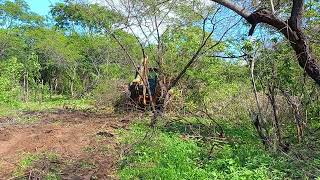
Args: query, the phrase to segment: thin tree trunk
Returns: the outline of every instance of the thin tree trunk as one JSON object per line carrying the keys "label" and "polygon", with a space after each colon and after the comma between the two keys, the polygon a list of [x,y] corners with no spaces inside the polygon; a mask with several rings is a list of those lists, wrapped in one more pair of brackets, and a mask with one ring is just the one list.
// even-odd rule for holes
{"label": "thin tree trunk", "polygon": [[39,90],[38,85],[39,85],[37,81],[37,87],[35,87],[34,92],[34,101],[37,102],[38,100],[38,88]]}
{"label": "thin tree trunk", "polygon": [[251,59],[250,72],[251,78],[251,82],[253,89],[255,97],[257,107],[259,115],[263,114],[262,113],[262,112],[258,96],[255,82],[254,73],[255,59],[253,58]]}
{"label": "thin tree trunk", "polygon": [[73,87],[74,85],[72,80],[70,80],[70,86],[71,96],[73,99],[74,95],[74,91]]}
{"label": "thin tree trunk", "polygon": [[269,85],[268,89],[269,91],[268,97],[270,101],[272,107],[273,117],[273,126],[275,130],[276,138],[277,140],[275,146],[276,146],[275,149],[276,149],[282,144],[281,129],[279,124],[279,120],[277,110],[278,109],[276,101],[275,88],[273,85]]}
{"label": "thin tree trunk", "polygon": [[25,103],[26,101],[26,72],[24,72],[23,81],[23,99]]}
{"label": "thin tree trunk", "polygon": [[23,81],[24,96],[24,98],[23,96],[24,102],[28,102],[28,101],[29,97],[28,99],[29,93],[29,89],[28,85],[29,87],[28,80],[28,72],[26,71],[24,72]]}
{"label": "thin tree trunk", "polygon": [[41,83],[41,94],[40,103],[42,103],[44,98],[43,99],[44,95],[44,91],[43,93],[44,85],[44,81],[42,78]]}
{"label": "thin tree trunk", "polygon": [[50,85],[50,93],[49,98],[52,99],[53,89],[53,83],[51,78]]}
{"label": "thin tree trunk", "polygon": [[29,100],[29,83],[28,79],[29,79],[28,75],[29,75],[27,70],[26,75],[26,102],[30,101]]}
{"label": "thin tree trunk", "polygon": [[279,122],[278,113],[277,114],[278,109],[276,99],[276,88],[275,84],[276,78],[276,71],[275,62],[273,61],[272,73],[272,77],[271,82],[268,83],[268,89],[269,93],[267,94],[270,101],[272,107],[273,117],[273,126],[275,130],[276,139],[277,139],[276,143],[273,145],[275,145],[275,149],[279,149],[277,148],[282,145],[282,141],[281,130]]}
{"label": "thin tree trunk", "polygon": [[261,139],[267,150],[270,146],[270,140],[268,131],[266,127],[266,123],[264,118],[262,114],[262,109],[259,100],[258,96],[255,82],[254,73],[255,60],[256,59],[252,58],[249,60],[251,61],[250,66],[250,77],[253,90],[257,107],[258,111],[258,115],[254,114],[252,115],[256,117],[252,117],[253,121],[254,124],[259,136]]}
{"label": "thin tree trunk", "polygon": [[55,80],[55,84],[54,89],[54,93],[57,94],[58,81],[56,77]]}
{"label": "thin tree trunk", "polygon": [[273,15],[275,12],[275,10],[273,0],[270,0],[270,2],[272,13]]}

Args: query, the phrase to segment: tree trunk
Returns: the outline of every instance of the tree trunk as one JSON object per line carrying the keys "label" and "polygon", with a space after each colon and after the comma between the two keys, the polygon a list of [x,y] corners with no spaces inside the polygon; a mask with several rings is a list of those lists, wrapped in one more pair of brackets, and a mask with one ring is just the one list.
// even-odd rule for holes
{"label": "tree trunk", "polygon": [[275,89],[274,85],[270,85],[270,83],[268,88],[269,92],[268,97],[269,98],[271,106],[272,106],[273,118],[273,127],[275,131],[276,140],[274,144],[276,150],[279,146],[282,145],[282,141],[281,130],[280,126],[279,121],[277,110],[278,109],[276,99]]}
{"label": "tree trunk", "polygon": [[55,82],[54,89],[54,93],[57,94],[58,81],[56,77],[54,81]]}
{"label": "tree trunk", "polygon": [[28,102],[29,91],[28,76],[28,72],[26,71],[24,72],[23,81],[24,96],[23,100],[24,98],[24,102]]}
{"label": "tree trunk", "polygon": [[43,99],[44,95],[44,91],[43,93],[44,89],[43,91],[44,87],[44,81],[42,78],[41,83],[41,94],[40,103],[42,103],[44,98]]}
{"label": "tree trunk", "polygon": [[29,100],[29,86],[28,75],[29,75],[27,70],[26,75],[26,102],[30,101]]}
{"label": "tree trunk", "polygon": [[73,80],[70,80],[70,85],[71,97],[74,98],[74,87],[73,89],[74,85]]}
{"label": "tree trunk", "polygon": [[293,0],[293,4],[290,17],[288,20],[284,21],[275,16],[273,13],[265,9],[260,9],[252,13],[249,12],[245,9],[237,5],[230,0],[212,0],[232,10],[247,20],[252,26],[249,32],[250,37],[254,32],[256,25],[260,23],[264,23],[267,24],[281,32],[289,41],[295,52],[300,66],[319,86],[320,84],[320,67],[313,55],[311,51],[306,37],[301,28],[303,15],[304,11],[304,0]]}
{"label": "tree trunk", "polygon": [[252,24],[252,28],[250,30],[249,35],[253,34],[255,26],[259,23],[265,23],[272,26],[278,30],[288,39],[296,54],[297,59],[300,66],[319,86],[320,84],[320,69],[319,65],[315,59],[312,54],[307,40],[303,32],[300,28],[293,28],[289,21],[285,22],[276,18],[272,13],[266,10],[258,10],[252,14],[248,17],[248,21]]}
{"label": "tree trunk", "polygon": [[255,58],[252,58],[248,60],[251,61],[250,66],[250,77],[253,90],[255,98],[256,104],[258,110],[258,114],[257,114],[254,112],[251,113],[252,117],[253,123],[263,144],[264,144],[266,149],[270,148],[270,139],[268,129],[266,128],[266,124],[267,124],[263,115],[262,114],[262,110],[258,96],[254,75]]}
{"label": "tree trunk", "polygon": [[313,56],[310,49],[309,45],[303,32],[301,31],[302,32],[298,32],[298,35],[299,39],[293,42],[291,42],[291,45],[295,51],[298,59],[299,64],[306,72],[312,79],[314,79],[317,84],[320,85],[320,69],[319,65],[316,60]]}
{"label": "tree trunk", "polygon": [[25,103],[26,101],[26,74],[24,71],[23,82],[23,99]]}

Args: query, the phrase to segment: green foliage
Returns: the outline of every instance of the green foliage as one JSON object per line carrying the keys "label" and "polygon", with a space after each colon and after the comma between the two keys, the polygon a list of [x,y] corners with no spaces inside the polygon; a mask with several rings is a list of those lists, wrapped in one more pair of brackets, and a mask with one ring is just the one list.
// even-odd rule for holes
{"label": "green foliage", "polygon": [[43,22],[44,18],[30,11],[30,8],[27,2],[23,0],[13,0],[15,1],[3,0],[5,1],[0,1],[0,26],[7,27],[5,28],[10,28],[20,26],[22,25],[33,26],[41,24]]}
{"label": "green foliage", "polygon": [[22,75],[23,68],[23,64],[19,63],[16,58],[12,58],[5,62],[0,62],[0,67],[1,71],[0,76],[0,102],[1,104],[5,104],[16,105],[17,102],[19,102],[20,94],[21,90],[19,85],[19,81]]}
{"label": "green foliage", "polygon": [[20,161],[18,166],[14,174],[16,176],[23,176],[26,170],[31,167],[34,162],[40,159],[40,157],[34,154],[27,153],[26,155],[25,153]]}
{"label": "green foliage", "polygon": [[0,29],[0,50],[1,48],[0,55],[0,60],[4,60],[9,58],[12,57],[17,57],[18,59],[26,57],[25,56],[24,52],[25,45],[24,41],[21,35],[19,30],[17,29],[8,30],[4,29]]}
{"label": "green foliage", "polygon": [[[42,28],[37,28],[33,29],[29,29],[23,32],[16,30],[0,30],[0,37],[1,41],[0,46],[4,47],[0,55],[0,59],[3,59],[1,68],[8,62],[8,66],[12,65],[6,60],[16,56],[17,62],[23,65],[23,71],[19,71],[14,82],[17,89],[24,89],[20,93],[20,100],[24,99],[28,91],[28,100],[38,101],[40,96],[45,98],[50,97],[53,93],[76,97],[87,95],[94,89],[102,79],[116,78],[127,79],[129,74],[132,75],[131,70],[122,53],[117,50],[118,45],[108,37],[94,36],[84,36],[74,33],[68,36],[62,31],[57,31],[52,29]],[[128,48],[134,55],[137,45],[134,48],[134,40],[129,34],[119,32],[122,42],[128,44]],[[8,97],[15,97],[8,94]],[[2,78],[5,76],[3,71]],[[113,74],[118,72],[118,75]],[[3,85],[6,85],[4,80]]]}
{"label": "green foliage", "polygon": [[237,94],[243,86],[244,84],[248,84],[247,77],[247,72],[246,68],[239,65],[227,62],[220,59],[214,58],[209,59],[204,59],[200,62],[196,68],[189,70],[187,74],[190,78],[193,85],[196,90],[192,91],[193,96],[194,95],[198,94],[198,100],[209,103],[213,101],[218,101],[222,102],[224,99]]}
{"label": "green foliage", "polygon": [[[269,92],[269,86],[272,84],[276,89],[276,96],[278,96],[277,104],[283,104],[279,109],[279,114],[282,123],[287,124],[281,128],[283,128],[282,132],[285,136],[289,136],[294,133],[292,119],[294,119],[294,114],[292,114],[292,106],[286,102],[282,102],[280,98],[283,96],[283,91],[288,93],[298,106],[299,111],[302,115],[304,111],[306,119],[301,117],[304,121],[308,119],[310,125],[318,127],[317,122],[319,118],[319,107],[320,102],[318,98],[319,94],[318,85],[314,84],[312,80],[308,79],[303,72],[297,62],[293,50],[288,46],[287,42],[279,42],[274,44],[271,48],[262,49],[259,53],[261,54],[257,59],[255,71],[256,81],[258,91],[268,94]],[[287,106],[289,107],[289,111],[284,108]]]}
{"label": "green foliage", "polygon": [[[184,67],[195,53],[200,45],[202,38],[203,34],[201,28],[197,27],[187,26],[189,27],[183,27],[179,29],[175,29],[169,30],[163,35],[163,40],[166,45],[165,52],[163,57],[165,61],[164,62],[164,70],[166,74],[172,74],[170,75],[178,74]],[[222,42],[221,44],[212,48],[212,52],[219,52],[224,49],[224,45]],[[210,48],[215,42],[211,38],[205,46],[204,49]],[[205,59],[202,58],[197,61],[201,62]],[[208,33],[205,34],[208,35]]]}
{"label": "green foliage", "polygon": [[293,52],[291,48],[285,43],[280,43],[275,45],[275,50],[269,49],[262,50],[264,55],[260,57],[257,63],[256,74],[259,78],[260,83],[256,83],[261,85],[265,85],[272,80],[272,71],[274,67],[276,72],[277,78],[277,85],[281,89],[290,89],[293,91],[297,91],[301,86],[299,81],[301,81],[300,77],[302,76],[302,72],[300,70],[298,65],[295,61],[295,57]]}
{"label": "green foliage", "polygon": [[110,29],[112,25],[121,19],[120,15],[97,4],[85,4],[69,2],[70,3],[57,3],[51,10],[52,15],[53,15],[58,26],[62,28],[71,28],[69,27],[75,28],[78,26],[85,28],[83,29],[89,28],[89,32],[103,32],[103,29]]}
{"label": "green foliage", "polygon": [[[195,159],[200,150],[194,142],[183,141],[178,138],[175,134],[167,135],[168,134],[157,133],[157,136],[153,140],[138,144],[134,147],[134,151],[132,155],[125,159],[124,159],[120,173],[122,179],[131,179],[133,178],[148,179],[203,179],[202,170],[197,167]],[[139,126],[135,126],[131,134],[128,134],[123,138],[127,141],[129,137],[139,137],[139,139],[143,138],[143,135],[146,131],[145,126],[141,125]],[[130,138],[129,141],[135,140]]]}
{"label": "green foliage", "polygon": [[[43,24],[44,18],[30,11],[28,3],[23,0],[1,0],[0,8],[0,115],[14,114],[18,123],[24,124],[37,122],[37,118],[18,117],[21,110],[40,110],[58,108],[84,109],[92,107],[93,102],[111,107],[123,97],[123,92],[135,73],[128,56],[109,33],[113,33],[136,63],[140,63],[143,47],[149,58],[151,66],[158,66],[157,61],[160,55],[163,61],[162,70],[169,80],[178,75],[195,53],[208,33],[203,31],[201,23],[204,16],[210,19],[215,10],[215,6],[207,5],[201,1],[178,1],[174,4],[163,2],[156,4],[154,0],[134,0],[127,3],[138,23],[151,20],[144,26],[153,26],[154,21],[166,26],[159,39],[150,36],[149,43],[137,42],[139,38],[129,33],[127,28],[121,31],[122,27],[135,22],[126,22],[121,14],[107,7],[97,4],[69,1],[56,4],[50,9],[54,26]],[[143,124],[134,125],[129,131],[123,133],[123,143],[133,144],[132,152],[123,158],[119,176],[125,179],[274,179],[310,177],[300,163],[266,152],[261,145],[248,114],[256,108],[249,77],[248,62],[243,63],[238,59],[231,61],[209,56],[213,54],[226,55],[239,45],[239,41],[228,47],[226,41],[215,46],[215,33],[208,41],[201,53],[207,49],[211,49],[198,57],[176,87],[172,89],[174,113],[194,113],[203,115],[204,105],[211,116],[210,120],[200,118],[208,126],[218,122],[224,128],[228,141],[224,143],[211,142],[190,138],[180,129],[187,128],[185,123],[177,124],[172,129],[162,126],[153,132],[153,138],[139,142],[150,129]],[[287,91],[297,103],[299,110],[309,128],[306,132],[306,141],[297,146],[292,145],[292,155],[307,157],[309,166],[320,167],[316,149],[319,135],[314,135],[313,128],[319,128],[320,113],[319,88],[309,80],[304,77],[303,72],[296,62],[295,55],[289,45],[278,37],[274,37],[272,43],[245,41],[239,51],[252,55],[257,54],[254,74],[259,96],[263,105],[269,103],[265,96],[268,92],[268,87],[271,83],[276,89],[276,95],[279,100],[279,113],[284,141],[292,144],[295,127],[293,114],[285,99],[281,95],[281,90]],[[312,37],[311,46],[316,56],[320,56],[319,35],[319,1],[306,2],[306,10],[304,24],[308,37]],[[21,160],[17,171],[20,175],[41,159],[51,159],[46,155],[27,155]],[[287,9],[289,1],[282,1],[275,9],[284,16],[288,15]],[[269,8],[269,1],[252,1],[254,7],[258,6]],[[91,162],[80,162],[80,168],[86,169],[95,168],[95,164]],[[41,176],[48,179],[59,179],[58,175],[53,171]],[[184,118],[193,120],[188,125],[197,127],[199,118],[189,117]],[[215,134],[210,129],[200,135]],[[309,171],[317,175],[314,169]],[[170,9],[169,15],[165,10]],[[270,122],[271,133],[273,126]]]}
{"label": "green foliage", "polygon": [[[137,178],[142,179],[282,179],[287,175],[283,168],[287,167],[286,162],[280,159],[275,158],[260,147],[252,143],[232,143],[221,146],[214,146],[211,156],[207,154],[208,150],[206,145],[196,140],[190,139],[176,133],[172,133],[165,131],[158,131],[152,132],[152,139],[143,140],[144,134],[151,129],[142,124],[135,124],[129,132],[122,135],[122,139],[123,143],[133,144],[132,152],[123,159],[119,172],[122,179],[133,179]],[[242,139],[244,141],[253,142],[249,139]]]}

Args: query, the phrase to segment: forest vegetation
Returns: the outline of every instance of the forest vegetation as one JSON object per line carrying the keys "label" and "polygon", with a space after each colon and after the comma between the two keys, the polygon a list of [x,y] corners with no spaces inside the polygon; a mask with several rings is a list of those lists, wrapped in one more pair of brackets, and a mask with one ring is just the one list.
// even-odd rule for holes
{"label": "forest vegetation", "polygon": [[[164,0],[109,0],[85,1],[67,0],[51,4],[49,15],[43,16],[31,11],[28,0],[0,0],[0,179],[206,179],[320,179],[320,2],[316,0]],[[142,108],[132,103],[128,97],[129,85],[139,74],[142,59],[148,59],[148,66],[156,68],[161,84],[161,97]],[[147,92],[151,94],[151,84],[146,82]]]}

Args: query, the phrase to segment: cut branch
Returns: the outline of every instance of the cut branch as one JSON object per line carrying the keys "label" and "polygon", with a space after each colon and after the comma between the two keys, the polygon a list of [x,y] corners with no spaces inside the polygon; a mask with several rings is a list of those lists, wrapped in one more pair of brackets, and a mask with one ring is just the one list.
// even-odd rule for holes
{"label": "cut branch", "polygon": [[202,51],[203,47],[207,44],[207,41],[212,37],[210,36],[214,33],[213,32],[212,30],[210,33],[203,42],[196,52],[185,66],[184,68],[174,80],[170,85],[168,88],[168,90],[169,90],[176,85],[179,80],[181,79],[188,69],[196,60],[199,56],[201,51]]}

